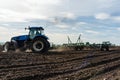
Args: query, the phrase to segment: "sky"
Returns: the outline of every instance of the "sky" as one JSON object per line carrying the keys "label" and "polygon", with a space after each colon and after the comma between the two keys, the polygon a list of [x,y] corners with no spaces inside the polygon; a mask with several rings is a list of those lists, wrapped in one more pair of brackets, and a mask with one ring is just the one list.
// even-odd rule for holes
{"label": "sky", "polygon": [[120,9],[120,1],[118,0],[0,0],[0,41],[3,42],[9,41],[11,37],[21,35],[28,34],[28,31],[25,31],[24,28],[30,26],[41,26],[45,29],[44,34],[48,36],[49,37],[49,41],[54,43],[56,44],[60,44],[67,43],[67,36],[69,36],[72,42],[76,42],[79,35],[81,34],[81,41],[86,42],[96,43],[100,43],[103,41],[110,41],[111,43],[120,45],[120,41],[119,43],[120,37]]}

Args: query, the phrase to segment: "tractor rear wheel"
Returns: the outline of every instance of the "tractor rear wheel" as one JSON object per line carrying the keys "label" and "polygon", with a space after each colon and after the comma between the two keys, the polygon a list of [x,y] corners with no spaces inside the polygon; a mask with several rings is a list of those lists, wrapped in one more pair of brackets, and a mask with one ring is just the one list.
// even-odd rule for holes
{"label": "tractor rear wheel", "polygon": [[32,44],[32,50],[35,52],[46,52],[48,50],[49,46],[48,42],[49,43],[47,40],[46,40],[42,38],[38,38],[34,40]]}

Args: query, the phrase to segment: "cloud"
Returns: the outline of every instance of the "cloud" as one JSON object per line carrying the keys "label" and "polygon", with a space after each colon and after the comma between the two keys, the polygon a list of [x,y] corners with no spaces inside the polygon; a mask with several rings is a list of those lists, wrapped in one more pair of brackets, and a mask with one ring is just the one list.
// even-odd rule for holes
{"label": "cloud", "polygon": [[5,9],[0,9],[0,22],[27,22],[27,20],[32,19],[44,19],[42,20],[49,18],[46,16],[42,15],[38,14],[40,15],[29,13],[19,13],[11,10]]}
{"label": "cloud", "polygon": [[76,25],[79,25],[77,26],[82,25],[86,25],[88,23],[84,22],[77,22]]}
{"label": "cloud", "polygon": [[120,31],[120,27],[116,29],[118,30],[119,31]]}
{"label": "cloud", "polygon": [[52,0],[44,0],[46,1],[40,0],[26,0],[27,3],[31,4],[35,4],[48,5],[55,5],[61,2],[59,1],[61,0],[50,1]]}
{"label": "cloud", "polygon": [[11,37],[15,36],[24,35],[28,33],[24,31],[26,30],[15,29],[11,28],[7,28],[3,27],[0,26],[0,36],[1,40],[0,41],[3,42],[10,41]]}
{"label": "cloud", "polygon": [[120,16],[112,15],[105,13],[98,13],[100,14],[96,14],[95,17],[96,19],[101,20],[107,20],[113,22],[118,22],[119,24],[120,20]]}
{"label": "cloud", "polygon": [[99,32],[91,30],[86,30],[87,33],[94,34],[101,34]]}
{"label": "cloud", "polygon": [[65,24],[59,24],[55,26],[62,29],[64,29],[69,28],[69,26]]}
{"label": "cloud", "polygon": [[52,12],[55,10],[54,7],[59,5],[61,2],[61,0],[57,0],[53,1],[49,0],[44,1],[42,0],[23,0],[19,1],[15,0],[7,1],[9,0],[0,0],[0,22],[27,22],[29,20],[33,19],[37,19],[48,20],[49,17],[55,14]]}
{"label": "cloud", "polygon": [[105,20],[110,18],[110,15],[106,13],[98,13],[100,14],[96,14],[95,17],[97,19],[101,20]]}
{"label": "cloud", "polygon": [[[69,0],[57,0],[53,1],[49,0],[44,1],[42,0],[22,0],[18,2],[17,0],[9,0],[11,1],[5,0],[0,0],[0,12],[4,13],[2,14],[0,14],[1,22],[3,19],[4,23],[5,21],[8,22],[20,22],[24,21],[23,22],[34,19],[43,19],[47,20],[51,17],[53,17],[53,18],[57,16],[69,19],[74,19],[79,16],[90,16],[101,11],[101,10],[106,11],[106,9],[109,9],[105,7],[104,9],[98,6],[101,6],[103,7],[104,4],[108,5],[106,6],[111,5],[112,5],[113,0],[108,1],[98,0],[99,1],[93,0],[82,1],[76,0],[75,1]],[[104,19],[106,19],[106,15],[105,14],[101,16],[105,17],[103,18],[102,18],[98,16],[97,18]],[[94,4],[94,5],[92,4],[93,2]],[[112,6],[108,6],[110,7]]]}
{"label": "cloud", "polygon": [[[90,16],[101,11],[101,10],[106,11],[106,9],[109,9],[105,7],[104,8],[98,7],[101,6],[103,7],[104,4],[108,5],[106,6],[111,5],[112,5],[113,0],[108,1],[98,0],[99,1],[93,0],[82,1],[76,0],[75,1],[69,0],[53,0],[55,1],[48,0],[42,1],[44,0],[20,0],[22,1],[13,0],[7,1],[9,0],[0,0],[0,12],[4,13],[2,14],[0,14],[1,18],[0,16],[1,20],[0,20],[1,22],[2,20],[7,22],[22,22],[26,21],[33,19],[48,19],[50,17],[54,17],[60,15],[60,17],[66,18],[69,19],[74,19],[78,16]],[[92,4],[93,2],[94,4],[94,5]],[[108,6],[110,7],[112,6]]]}
{"label": "cloud", "polygon": [[[110,26],[113,29],[115,29],[116,24],[118,26],[119,26],[120,18],[120,14],[119,7],[120,1],[118,0],[74,0],[44,0],[46,1],[40,0],[19,0],[21,1],[15,0],[0,0],[0,36],[2,37],[1,39],[2,41],[7,40],[11,37],[17,35],[23,34],[25,33],[23,29],[22,28],[26,27],[24,26],[34,25],[34,26],[39,25],[41,25],[39,26],[48,24],[47,28],[47,32],[52,33],[53,33],[53,35],[52,39],[53,37],[55,42],[62,41],[62,39],[65,38],[66,33],[78,35],[76,34],[82,33],[87,34],[86,39],[88,35],[88,34],[97,35],[92,37],[91,42],[93,38],[94,37],[94,40],[96,40],[99,38],[97,37],[100,31],[101,32],[105,32],[106,30],[110,30]],[[105,36],[109,36],[110,33],[108,33],[106,32]],[[111,31],[112,35],[114,32],[114,30],[113,30]],[[119,29],[115,31],[119,33]],[[62,37],[63,36],[65,37],[61,38],[60,38],[58,36]],[[102,39],[101,37],[101,40],[104,39],[104,35]],[[54,37],[54,34],[55,35],[57,36]],[[22,29],[23,30],[20,30],[18,29]],[[101,27],[98,26],[103,26]],[[9,27],[9,31],[8,29]]]}
{"label": "cloud", "polygon": [[69,19],[75,19],[76,18],[74,14],[70,12],[61,12],[60,18],[61,17]]}
{"label": "cloud", "polygon": [[113,19],[114,20],[118,22],[120,22],[120,16],[114,16]]}
{"label": "cloud", "polygon": [[78,28],[83,28],[84,26],[84,28],[88,26],[86,26],[87,22],[76,22],[75,21],[74,26],[73,25],[71,29],[76,31],[80,29]]}

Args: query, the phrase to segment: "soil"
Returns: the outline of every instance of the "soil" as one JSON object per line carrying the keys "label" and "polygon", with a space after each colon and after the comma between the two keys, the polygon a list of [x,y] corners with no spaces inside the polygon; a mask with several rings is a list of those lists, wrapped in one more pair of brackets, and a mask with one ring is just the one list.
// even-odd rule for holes
{"label": "soil", "polygon": [[120,80],[120,50],[103,51],[95,50],[86,50],[82,51],[58,51],[60,52],[54,51],[50,51],[46,53],[33,53],[17,52],[9,51],[11,52],[5,53],[1,52],[0,55],[0,80]]}

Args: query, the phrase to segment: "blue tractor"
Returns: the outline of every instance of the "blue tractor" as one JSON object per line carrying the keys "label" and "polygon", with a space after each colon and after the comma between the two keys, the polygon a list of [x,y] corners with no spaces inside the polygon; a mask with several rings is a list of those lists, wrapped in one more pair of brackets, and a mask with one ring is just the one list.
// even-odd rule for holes
{"label": "blue tractor", "polygon": [[29,30],[29,34],[28,35],[24,35],[13,37],[12,37],[10,42],[6,42],[3,47],[5,52],[8,52],[10,50],[22,49],[25,50],[29,48],[30,49],[35,52],[44,52],[48,51],[48,50],[50,46],[49,42],[48,41],[48,37],[43,34],[44,29],[42,28],[44,27],[29,27],[24,29],[28,29]]}

